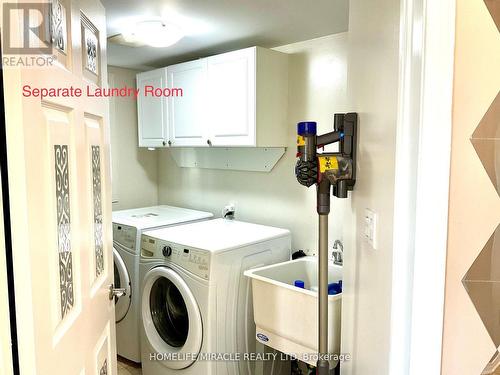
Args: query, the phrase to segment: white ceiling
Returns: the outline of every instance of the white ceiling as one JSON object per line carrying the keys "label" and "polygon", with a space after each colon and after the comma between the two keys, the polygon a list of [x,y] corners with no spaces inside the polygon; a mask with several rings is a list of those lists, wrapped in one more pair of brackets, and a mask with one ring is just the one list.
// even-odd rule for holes
{"label": "white ceiling", "polygon": [[165,48],[140,47],[136,48],[108,43],[108,64],[118,66],[135,68],[158,67],[192,59],[256,45],[269,48],[345,31],[348,27],[348,0],[163,0],[101,0],[106,8],[108,37],[122,32],[139,20],[160,17],[182,28],[186,36],[175,45]]}

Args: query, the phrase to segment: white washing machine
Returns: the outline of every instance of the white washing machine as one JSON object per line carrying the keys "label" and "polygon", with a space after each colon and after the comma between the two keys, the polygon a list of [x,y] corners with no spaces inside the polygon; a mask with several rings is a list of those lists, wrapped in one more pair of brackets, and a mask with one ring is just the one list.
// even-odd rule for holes
{"label": "white washing machine", "polygon": [[158,206],[118,211],[112,213],[113,224],[114,283],[116,288],[125,288],[127,292],[125,296],[115,300],[116,335],[118,355],[135,362],[139,363],[141,358],[140,349],[140,313],[139,306],[140,302],[139,287],[140,280],[139,273],[140,238],[143,230],[177,225],[183,223],[204,220],[211,218],[213,214],[206,212],[162,205]]}
{"label": "white washing machine", "polygon": [[251,291],[251,284],[243,274],[245,270],[290,259],[291,239],[289,230],[223,219],[215,220],[144,232],[141,242],[140,274],[142,281],[142,300],[141,305],[142,321],[141,342],[143,375],[233,375],[278,374],[277,370],[266,370],[263,366],[276,367],[276,363],[247,361],[244,353],[256,353],[256,344]]}

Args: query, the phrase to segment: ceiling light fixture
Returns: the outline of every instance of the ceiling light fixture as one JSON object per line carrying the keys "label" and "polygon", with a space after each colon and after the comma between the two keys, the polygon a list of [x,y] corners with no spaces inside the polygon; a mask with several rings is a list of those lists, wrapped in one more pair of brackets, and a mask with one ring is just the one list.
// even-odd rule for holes
{"label": "ceiling light fixture", "polygon": [[151,46],[151,47],[162,48],[170,46],[178,42],[184,35],[180,28],[171,24],[167,24],[161,20],[149,20],[147,21],[143,21],[136,23],[135,28],[128,33],[123,33],[124,39],[129,43],[142,43]]}

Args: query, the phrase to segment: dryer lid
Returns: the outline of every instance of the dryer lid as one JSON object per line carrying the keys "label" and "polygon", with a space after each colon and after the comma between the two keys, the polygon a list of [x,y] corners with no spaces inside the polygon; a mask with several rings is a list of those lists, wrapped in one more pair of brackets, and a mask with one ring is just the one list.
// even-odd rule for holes
{"label": "dryer lid", "polygon": [[212,213],[164,205],[156,206],[118,211],[112,212],[112,218],[114,223],[132,226],[142,230],[159,227],[206,219],[213,217]]}
{"label": "dryer lid", "polygon": [[186,224],[181,226],[157,229],[146,232],[148,236],[191,248],[196,248],[206,250],[213,252],[229,250],[282,237],[290,236],[290,232],[285,229],[244,222],[240,221],[223,219],[216,219],[212,220]]}

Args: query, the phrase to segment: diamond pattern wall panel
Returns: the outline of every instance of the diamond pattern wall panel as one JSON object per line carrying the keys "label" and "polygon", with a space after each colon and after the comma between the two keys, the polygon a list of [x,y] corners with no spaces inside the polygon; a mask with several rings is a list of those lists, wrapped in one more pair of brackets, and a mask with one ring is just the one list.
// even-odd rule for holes
{"label": "diamond pattern wall panel", "polygon": [[496,347],[500,346],[500,226],[498,226],[494,233],[490,238],[468,271],[463,280],[464,285],[477,311]]}
{"label": "diamond pattern wall panel", "polygon": [[491,181],[495,187],[499,195],[500,193],[500,92],[499,92],[471,137],[471,141]]}
{"label": "diamond pattern wall panel", "polygon": [[500,32],[500,0],[485,0],[485,3],[496,25]]}
{"label": "diamond pattern wall panel", "polygon": [[[500,224],[489,239],[462,280],[464,286],[494,344],[498,348],[500,344]],[[471,142],[499,196],[500,194],[500,90],[472,135]],[[499,31],[500,31],[500,0],[484,0],[487,7]],[[498,365],[500,363],[498,350],[497,350],[481,374],[500,374],[500,369]]]}
{"label": "diamond pattern wall panel", "polygon": [[488,364],[484,369],[482,373],[482,375],[498,375],[500,370],[498,369],[498,365],[500,362],[500,353],[496,350],[495,353],[490,360]]}

